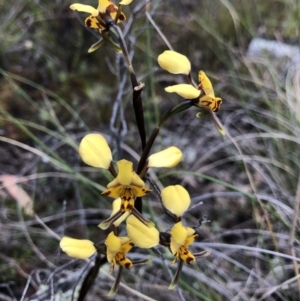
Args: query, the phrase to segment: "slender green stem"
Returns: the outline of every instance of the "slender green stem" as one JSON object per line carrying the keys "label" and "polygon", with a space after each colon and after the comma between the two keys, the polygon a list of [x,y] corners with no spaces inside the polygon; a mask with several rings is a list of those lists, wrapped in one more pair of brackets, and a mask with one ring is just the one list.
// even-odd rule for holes
{"label": "slender green stem", "polygon": [[168,111],[161,120],[158,126],[158,127],[162,127],[167,120],[171,117],[185,110],[186,110],[194,105],[194,103],[192,100],[186,99],[185,99]]}

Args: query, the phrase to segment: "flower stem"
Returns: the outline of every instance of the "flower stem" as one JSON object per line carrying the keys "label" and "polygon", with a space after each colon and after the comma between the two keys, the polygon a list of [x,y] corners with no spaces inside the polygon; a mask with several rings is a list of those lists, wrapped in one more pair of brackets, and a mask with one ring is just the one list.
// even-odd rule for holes
{"label": "flower stem", "polygon": [[143,152],[140,159],[137,170],[137,175],[141,175],[142,172],[144,176],[145,174],[147,169],[146,162],[149,155],[151,149],[158,134],[160,129],[169,118],[189,108],[194,105],[194,102],[190,100],[184,100],[167,112],[161,120],[158,126],[155,127],[150,137],[147,142]]}
{"label": "flower stem", "polygon": [[124,57],[127,64],[131,80],[133,91],[133,104],[137,125],[141,139],[142,149],[144,149],[146,144],[146,137],[144,117],[144,113],[141,95],[143,91],[144,85],[143,83],[138,83],[127,49],[122,33],[120,29],[116,24],[112,24],[112,26],[110,29],[111,34],[118,40],[121,48],[123,52]]}
{"label": "flower stem", "polygon": [[158,125],[153,131],[149,139],[148,140],[143,152],[141,156],[140,160],[138,164],[137,170],[137,174],[140,175],[140,174],[143,170],[145,168],[147,159],[154,142],[159,132],[160,128]]}
{"label": "flower stem", "polygon": [[82,301],[86,298],[85,297],[91,288],[95,281],[99,272],[100,267],[107,262],[107,260],[105,256],[104,257],[99,254],[98,253],[95,259],[95,264],[89,271],[86,275],[84,280],[80,289],[78,300],[78,301]]}

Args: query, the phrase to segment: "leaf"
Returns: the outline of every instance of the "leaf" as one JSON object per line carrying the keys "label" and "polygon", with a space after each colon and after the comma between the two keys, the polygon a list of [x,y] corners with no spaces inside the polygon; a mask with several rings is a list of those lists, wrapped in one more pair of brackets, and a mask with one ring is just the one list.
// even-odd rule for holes
{"label": "leaf", "polygon": [[16,184],[25,178],[13,175],[3,175],[1,176],[0,177],[0,181],[2,182],[3,186],[14,200],[17,202],[20,207],[24,209],[24,211],[27,215],[32,216],[35,214],[33,208],[33,201],[32,199],[24,189],[18,185]]}

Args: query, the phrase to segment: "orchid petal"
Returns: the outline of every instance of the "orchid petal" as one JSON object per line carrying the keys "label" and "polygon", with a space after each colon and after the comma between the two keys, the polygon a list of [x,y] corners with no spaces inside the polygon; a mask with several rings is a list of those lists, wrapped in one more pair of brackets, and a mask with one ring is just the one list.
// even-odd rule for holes
{"label": "orchid petal", "polygon": [[73,258],[80,259],[86,259],[93,255],[96,251],[96,249],[93,242],[88,240],[79,239],[75,239],[68,237],[63,237],[61,241],[60,240],[60,245],[61,249],[71,257]]}
{"label": "orchid petal", "polygon": [[88,165],[95,167],[101,168],[108,169],[112,160],[112,156],[111,151],[108,145],[106,139],[102,135],[95,133],[89,134],[84,137],[80,143],[79,148],[79,153],[83,161]]}
{"label": "orchid petal", "polygon": [[201,92],[201,91],[189,84],[178,84],[176,85],[170,86],[165,88],[165,91],[169,93],[176,93],[182,97],[188,99],[194,99],[200,96]]}
{"label": "orchid petal", "polygon": [[187,237],[187,229],[184,227],[183,226],[181,221],[180,221],[173,226],[171,230],[171,242],[170,244],[171,252],[175,255],[178,251],[181,246],[184,245],[185,241]]}
{"label": "orchid petal", "polygon": [[173,74],[184,74],[188,75],[190,73],[191,67],[190,61],[189,61],[187,57],[177,52],[169,50],[167,50],[158,56],[158,62],[161,68]]}
{"label": "orchid petal", "polygon": [[128,5],[133,1],[131,0],[123,0],[118,4],[124,5]]}
{"label": "orchid petal", "polygon": [[118,174],[117,178],[118,182],[122,185],[130,185],[132,181],[134,173],[133,170],[133,163],[127,160],[124,159],[117,162],[118,170]]}
{"label": "orchid petal", "polygon": [[159,243],[159,231],[154,227],[149,228],[138,219],[134,216],[132,215],[127,218],[126,225],[127,232],[130,239],[134,244],[135,245],[140,248],[151,248],[155,246]]}
{"label": "orchid petal", "polygon": [[190,205],[191,202],[189,194],[185,188],[179,185],[174,185],[166,187],[161,191],[162,202],[167,209],[178,217],[180,217],[183,215],[184,211],[186,211]]}
{"label": "orchid petal", "polygon": [[70,6],[70,9],[80,11],[78,12],[83,12],[88,13],[94,16],[97,16],[99,14],[98,10],[93,7],[89,5],[79,4],[81,3],[75,3]]}
{"label": "orchid petal", "polygon": [[121,247],[121,243],[119,238],[116,236],[115,236],[113,232],[110,232],[105,241],[105,244],[107,248],[107,261],[111,263],[116,255],[119,251]]}
{"label": "orchid petal", "polygon": [[180,149],[174,146],[172,146],[164,150],[151,155],[148,159],[148,167],[166,167],[171,168],[175,166],[180,162],[182,157],[182,153]]}

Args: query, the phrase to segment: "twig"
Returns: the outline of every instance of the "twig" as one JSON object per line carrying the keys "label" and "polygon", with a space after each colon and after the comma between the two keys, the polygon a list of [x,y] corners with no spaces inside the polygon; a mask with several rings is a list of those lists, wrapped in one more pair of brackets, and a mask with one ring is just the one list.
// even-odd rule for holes
{"label": "twig", "polygon": [[18,214],[21,222],[24,226],[22,228],[26,238],[33,251],[41,261],[45,263],[49,268],[54,268],[56,267],[50,260],[49,261],[45,255],[41,253],[39,249],[37,248],[32,239],[24,222],[24,220],[21,209],[22,208],[18,207]]}

